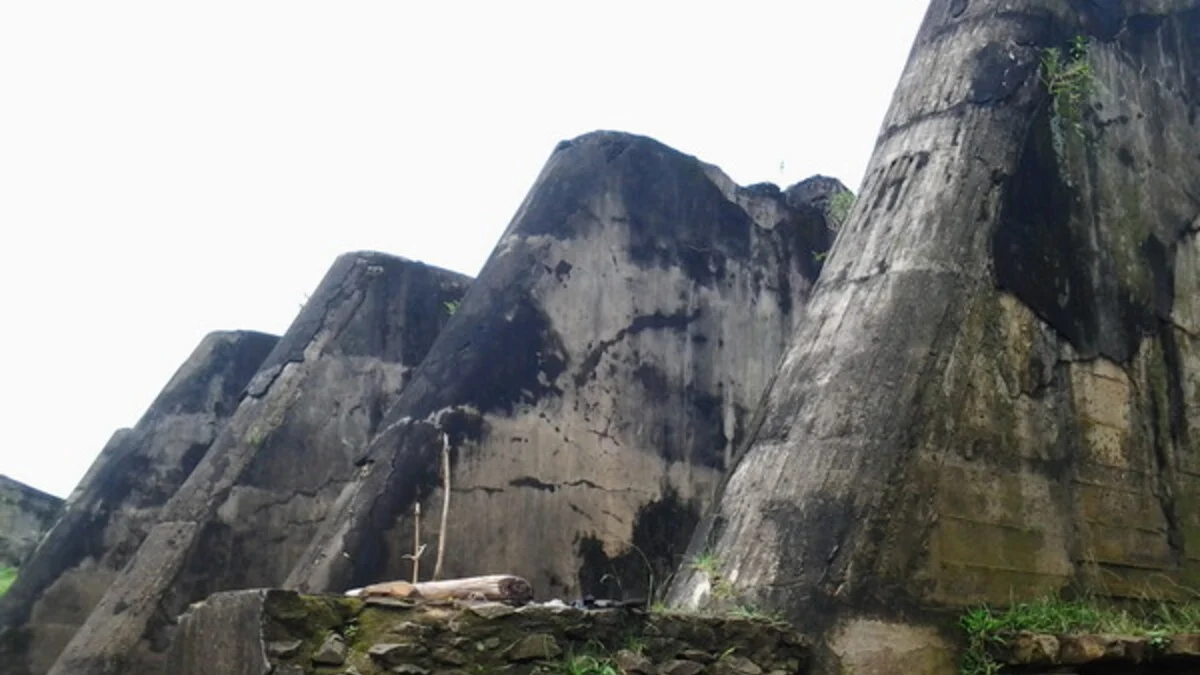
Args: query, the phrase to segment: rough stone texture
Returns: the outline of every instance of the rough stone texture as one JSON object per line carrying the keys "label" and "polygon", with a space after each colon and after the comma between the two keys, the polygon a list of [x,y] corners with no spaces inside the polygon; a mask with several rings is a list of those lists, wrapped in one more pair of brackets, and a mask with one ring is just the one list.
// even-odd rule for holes
{"label": "rough stone texture", "polygon": [[44,674],[123,567],[128,563],[158,516],[161,508],[195,468],[237,405],[243,390],[279,338],[255,332],[215,332],[205,337],[145,412],[134,428],[116,432],[67,501],[61,518],[27,561],[12,589],[0,600],[0,660],[10,675]]}
{"label": "rough stone texture", "polygon": [[[572,659],[591,657],[601,664],[625,664],[627,672],[756,675],[760,673],[805,674],[809,658],[808,640],[785,626],[756,619],[678,614],[647,614],[624,610],[585,611],[571,608],[530,605],[493,618],[453,605],[398,608],[332,596],[305,596],[283,591],[247,591],[218,594],[194,606],[181,617],[179,634],[167,658],[171,675],[255,675],[290,672],[299,674],[357,672],[363,675],[404,672],[437,675],[504,672],[514,675],[565,672]],[[345,648],[345,659],[334,668],[321,662],[322,651],[330,641],[341,641]],[[300,642],[301,647],[285,656],[271,655],[270,645]]]}
{"label": "rough stone texture", "polygon": [[[1200,2],[934,0],[931,5],[885,122],[855,207],[840,234],[765,406],[764,421],[692,549],[713,551],[733,602],[760,602],[820,630],[853,616],[911,620],[926,608],[1012,600],[1075,585],[1107,595],[1174,594],[1200,580],[1200,326],[1195,323],[1200,292],[1200,195],[1192,187],[1200,165],[1197,110],[1200,94]],[[1037,70],[1045,47],[1065,47],[1075,35],[1088,35],[1095,88],[1086,101],[1081,135],[1055,115]],[[684,569],[672,592],[673,603],[699,607],[715,601],[708,575]]]}
{"label": "rough stone texture", "polygon": [[1175,635],[1165,634],[1157,637],[1083,634],[1057,635],[1024,632],[1005,636],[1003,642],[992,643],[990,651],[995,663],[1012,668],[1024,673],[1061,672],[1066,668],[1081,675],[1096,673],[1120,673],[1124,675],[1156,675],[1160,673],[1192,673],[1200,669],[1200,635],[1190,634]]}
{"label": "rough stone texture", "polygon": [[62,499],[0,474],[0,566],[19,567],[35,548],[42,537],[51,527],[59,516],[63,505]]}
{"label": "rough stone texture", "polygon": [[473,287],[362,459],[367,468],[355,492],[327,522],[288,584],[303,590],[339,589],[410,575],[414,501],[422,505],[423,574],[431,574],[443,495],[438,474],[445,433],[453,462],[445,576],[495,573],[515,573],[531,581],[537,598],[572,597],[579,593],[645,596],[652,580],[661,584],[679,562],[692,526],[709,503],[753,422],[752,414],[801,313],[831,235],[820,209],[792,207],[773,184],[739,189],[721,171],[645,137],[599,131],[558,145]]}
{"label": "rough stone texture", "polygon": [[873,620],[852,620],[834,630],[827,646],[830,664],[822,664],[828,672],[859,673],[874,675],[931,675],[956,672],[957,664],[955,645],[941,636],[937,631],[927,627]]}
{"label": "rough stone texture", "polygon": [[[186,673],[221,675],[266,675],[272,672],[272,664],[269,660],[270,646],[264,637],[262,629],[264,610],[268,592],[257,590],[218,594],[191,607],[181,623],[168,659],[169,667],[159,672],[182,675]],[[296,648],[292,655],[299,651],[303,643],[295,640]]]}
{"label": "rough stone texture", "polygon": [[163,509],[159,519],[129,565],[116,579],[50,671],[64,675],[155,670],[171,639],[172,621],[188,604],[219,590],[273,586],[281,582],[321,519],[359,469],[355,461],[416,364],[420,362],[469,282],[463,276],[374,252],[341,255],[246,389],[246,394],[206,456]]}
{"label": "rough stone texture", "polygon": [[787,203],[794,208],[801,209],[815,209],[824,214],[828,212],[831,200],[835,195],[848,190],[837,178],[827,176],[817,175],[787,188],[784,192]]}

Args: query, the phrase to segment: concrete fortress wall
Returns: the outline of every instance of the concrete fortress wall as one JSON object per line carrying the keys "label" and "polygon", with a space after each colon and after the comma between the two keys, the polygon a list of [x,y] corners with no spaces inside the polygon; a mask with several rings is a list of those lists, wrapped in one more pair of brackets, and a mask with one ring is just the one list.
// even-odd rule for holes
{"label": "concrete fortress wall", "polygon": [[713,499],[728,466],[754,422],[753,413],[803,310],[832,234],[817,200],[842,187],[826,178],[789,197],[772,185],[738,187],[719,170],[650,139],[629,134],[598,132],[559,144],[455,316],[428,355],[362,458],[365,468],[351,494],[330,516],[288,582],[298,588],[325,590],[411,575],[414,502],[422,505],[423,577],[432,573],[444,495],[440,467],[444,443],[452,465],[444,575],[453,576],[501,571],[529,578],[539,597],[642,595],[663,582],[679,562],[693,525]]}
{"label": "concrete fortress wall", "polygon": [[277,341],[277,337],[253,332],[215,332],[204,338],[132,429],[117,431],[66,502],[61,517],[25,562],[15,583],[0,601],[0,662],[11,675],[45,672],[117,575],[133,556],[163,507],[199,463],[237,405],[241,393]]}
{"label": "concrete fortress wall", "polygon": [[461,275],[379,253],[363,252],[340,256],[284,336],[246,386],[243,398],[201,462],[165,505],[145,539],[60,656],[51,673],[152,672],[162,668],[162,654],[170,645],[175,617],[191,603],[219,590],[280,584],[321,519],[359,469],[355,459],[447,320],[470,281]]}
{"label": "concrete fortress wall", "polygon": [[42,537],[51,527],[59,516],[63,503],[61,498],[43,492],[0,474],[0,566],[17,567],[30,555]]}
{"label": "concrete fortress wall", "polygon": [[[922,626],[933,610],[1073,589],[1120,597],[1174,597],[1194,592],[1200,582],[1200,346],[1196,306],[1200,291],[1200,200],[1192,186],[1200,165],[1197,103],[1200,99],[1200,2],[1122,2],[934,0],[931,4],[876,147],[858,203],[839,236],[764,410],[764,422],[692,550],[712,553],[731,591],[718,599],[705,575],[684,569],[672,594],[686,608],[745,601],[780,610],[826,635],[845,672],[923,672],[913,661],[939,639]],[[1048,94],[1039,69],[1049,47],[1087,63],[1089,87],[1080,105]],[[870,645],[887,639],[889,665],[870,663]],[[1078,38],[1089,41],[1081,56],[1071,52]]]}

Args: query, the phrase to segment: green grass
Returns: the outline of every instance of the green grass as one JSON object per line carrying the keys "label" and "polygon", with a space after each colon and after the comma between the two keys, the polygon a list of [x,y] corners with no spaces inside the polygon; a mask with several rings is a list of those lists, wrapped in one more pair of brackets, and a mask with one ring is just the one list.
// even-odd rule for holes
{"label": "green grass", "polygon": [[719,558],[710,552],[704,552],[693,558],[690,563],[691,567],[709,576],[719,575],[720,571],[721,562]]}
{"label": "green grass", "polygon": [[17,577],[17,569],[13,567],[0,567],[0,596],[4,596]]}
{"label": "green grass", "polygon": [[1119,607],[1090,600],[1065,600],[1047,597],[1016,605],[1004,610],[985,607],[972,608],[961,617],[960,624],[966,634],[967,646],[961,667],[962,675],[995,675],[1001,668],[988,654],[989,645],[1003,645],[1008,636],[1023,631],[1061,635],[1068,634],[1115,634],[1150,638],[1154,644],[1166,643],[1169,635],[1200,632],[1200,602],[1180,603],[1148,602]]}

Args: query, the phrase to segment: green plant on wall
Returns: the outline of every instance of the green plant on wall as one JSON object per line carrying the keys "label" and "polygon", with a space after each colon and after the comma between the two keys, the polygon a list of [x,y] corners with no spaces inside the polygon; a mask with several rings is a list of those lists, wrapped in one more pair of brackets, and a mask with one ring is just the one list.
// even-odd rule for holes
{"label": "green plant on wall", "polygon": [[830,228],[835,230],[839,229],[846,220],[855,202],[856,197],[854,193],[848,190],[845,190],[834,195],[830,198],[828,206],[827,213]]}
{"label": "green plant on wall", "polygon": [[720,569],[723,561],[711,553],[705,551],[691,560],[690,566],[707,577],[710,587],[710,592],[715,599],[722,600],[730,600],[734,595],[734,589],[732,584],[722,576]]}
{"label": "green plant on wall", "polygon": [[461,302],[456,300],[454,301],[449,301],[443,302],[443,306],[449,315],[453,316],[457,311]]}
{"label": "green plant on wall", "polygon": [[0,567],[0,597],[2,597],[8,590],[15,580],[17,575],[17,569],[13,567]]}
{"label": "green plant on wall", "polygon": [[1065,53],[1061,48],[1048,48],[1044,50],[1041,62],[1041,78],[1051,96],[1054,115],[1057,120],[1067,125],[1073,130],[1082,135],[1083,125],[1083,112],[1086,100],[1092,90],[1094,77],[1088,58],[1088,39],[1084,36],[1076,36]]}

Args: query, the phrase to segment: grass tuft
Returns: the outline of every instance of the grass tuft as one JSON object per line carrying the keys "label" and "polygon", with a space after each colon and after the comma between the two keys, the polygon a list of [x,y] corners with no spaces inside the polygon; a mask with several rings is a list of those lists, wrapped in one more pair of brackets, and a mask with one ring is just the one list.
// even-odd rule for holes
{"label": "grass tuft", "polygon": [[1166,641],[1169,635],[1200,632],[1200,602],[1179,603],[1147,602],[1119,606],[1087,599],[1065,600],[1053,597],[1046,597],[1014,605],[1003,610],[983,606],[970,609],[959,620],[967,638],[967,647],[960,669],[961,675],[993,675],[1000,671],[1000,665],[989,656],[989,646],[1003,645],[1008,637],[1019,632],[1045,633],[1058,635],[1077,634],[1114,634],[1149,638],[1157,644]]}

